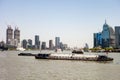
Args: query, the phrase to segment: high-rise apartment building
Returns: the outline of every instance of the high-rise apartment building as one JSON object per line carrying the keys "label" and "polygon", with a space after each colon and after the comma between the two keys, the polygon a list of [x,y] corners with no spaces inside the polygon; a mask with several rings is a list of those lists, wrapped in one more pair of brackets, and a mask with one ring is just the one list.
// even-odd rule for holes
{"label": "high-rise apartment building", "polygon": [[23,49],[24,48],[28,48],[27,44],[27,40],[25,38],[22,42]]}
{"label": "high-rise apartment building", "polygon": [[35,48],[40,49],[40,44],[39,35],[35,35]]}
{"label": "high-rise apartment building", "polygon": [[28,43],[31,47],[32,45],[32,40],[30,39],[28,39]]}
{"label": "high-rise apartment building", "polygon": [[46,49],[46,42],[42,42],[41,49]]}
{"label": "high-rise apartment building", "polygon": [[33,48],[32,41],[31,39],[28,39],[28,48]]}
{"label": "high-rise apartment building", "polygon": [[63,47],[64,47],[62,42],[60,42],[60,49],[64,50],[63,49]]}
{"label": "high-rise apartment building", "polygon": [[60,48],[60,37],[55,37],[55,48]]}
{"label": "high-rise apartment building", "polygon": [[18,45],[19,42],[20,44],[20,30],[17,28],[15,28],[14,33],[14,39],[13,36],[13,28],[12,30],[11,25],[8,25],[8,27],[6,31],[6,44],[9,46],[13,46],[17,47]]}
{"label": "high-rise apartment building", "polygon": [[115,26],[115,44],[116,48],[120,48],[120,26]]}
{"label": "high-rise apartment building", "polygon": [[52,49],[50,50],[54,49],[53,40],[49,40],[49,49]]}
{"label": "high-rise apartment building", "polygon": [[15,28],[14,33],[14,40],[15,38],[18,42],[19,44],[20,42],[20,30],[17,28]]}
{"label": "high-rise apartment building", "polygon": [[11,25],[6,26],[8,27],[6,31],[6,44],[9,45],[11,44],[11,40],[13,39],[13,28],[12,30]]}

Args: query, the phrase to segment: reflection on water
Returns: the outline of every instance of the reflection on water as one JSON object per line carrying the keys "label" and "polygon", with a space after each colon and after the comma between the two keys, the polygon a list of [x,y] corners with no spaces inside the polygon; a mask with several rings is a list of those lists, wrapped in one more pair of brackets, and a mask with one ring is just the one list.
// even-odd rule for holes
{"label": "reflection on water", "polygon": [[[110,53],[107,55],[114,58],[114,61],[103,62],[87,61],[82,61],[64,60],[42,60],[36,59],[32,56],[18,56],[17,54],[21,52],[15,51],[6,51],[4,52],[0,52],[0,80],[118,80],[120,77],[120,53]],[[39,53],[39,51],[28,51],[34,53]],[[87,54],[93,54],[91,53],[84,53]],[[68,53],[70,52],[66,52],[64,53]]]}

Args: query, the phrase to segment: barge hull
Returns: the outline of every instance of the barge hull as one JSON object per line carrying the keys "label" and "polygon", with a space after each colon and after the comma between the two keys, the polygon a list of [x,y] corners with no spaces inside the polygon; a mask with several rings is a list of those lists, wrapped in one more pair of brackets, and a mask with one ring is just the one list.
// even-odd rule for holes
{"label": "barge hull", "polygon": [[66,54],[68,55],[64,54],[62,55],[60,54],[39,54],[34,57],[37,59],[45,59],[58,60],[74,60],[87,61],[111,61],[114,59],[109,57],[108,57],[104,55],[85,55],[81,54],[83,55],[77,54],[72,55],[74,54]]}

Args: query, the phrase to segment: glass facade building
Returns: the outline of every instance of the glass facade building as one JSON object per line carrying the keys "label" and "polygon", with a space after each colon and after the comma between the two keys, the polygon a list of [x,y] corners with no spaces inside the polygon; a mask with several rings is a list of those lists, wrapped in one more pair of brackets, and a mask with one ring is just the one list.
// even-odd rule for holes
{"label": "glass facade building", "polygon": [[102,36],[101,32],[97,33],[94,33],[94,47],[97,47],[102,46]]}
{"label": "glass facade building", "polygon": [[103,24],[103,28],[102,32],[98,33],[94,33],[94,47],[96,47],[101,46],[102,48],[111,47],[115,48],[115,33],[112,27],[109,26],[106,22],[106,20],[104,26]]}
{"label": "glass facade building", "polygon": [[40,47],[39,35],[35,35],[35,48],[37,49],[41,48]]}
{"label": "glass facade building", "polygon": [[115,33],[112,27],[111,27],[105,22],[104,26],[103,24],[102,38],[102,46],[103,48],[108,47],[113,47],[114,49],[115,45]]}
{"label": "glass facade building", "polygon": [[120,26],[115,26],[115,40],[116,48],[120,48]]}
{"label": "glass facade building", "polygon": [[55,37],[55,48],[60,48],[60,37]]}

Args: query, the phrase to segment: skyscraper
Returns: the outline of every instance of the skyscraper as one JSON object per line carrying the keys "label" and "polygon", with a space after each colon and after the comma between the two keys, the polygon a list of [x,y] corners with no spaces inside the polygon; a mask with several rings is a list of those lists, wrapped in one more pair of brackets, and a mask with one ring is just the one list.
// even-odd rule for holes
{"label": "skyscraper", "polygon": [[115,45],[115,33],[112,27],[109,26],[106,22],[106,20],[104,25],[103,25],[102,38],[102,46],[103,48],[108,47],[113,47],[114,49]]}
{"label": "skyscraper", "polygon": [[31,47],[32,45],[32,40],[30,39],[28,39],[28,43]]}
{"label": "skyscraper", "polygon": [[39,49],[40,47],[39,35],[35,35],[35,48]]}
{"label": "skyscraper", "polygon": [[46,42],[42,42],[41,49],[46,49]]}
{"label": "skyscraper", "polygon": [[105,25],[104,23],[102,32],[98,33],[94,33],[94,47],[102,46],[100,47],[104,48],[109,47],[113,47],[114,49],[115,45],[115,33],[112,27],[111,27],[106,23],[106,19],[105,21]]}
{"label": "skyscraper", "polygon": [[60,49],[64,50],[63,49],[63,47],[64,47],[62,42],[60,42]]}
{"label": "skyscraper", "polygon": [[52,49],[54,48],[53,41],[54,40],[49,40],[49,49],[53,50]]}
{"label": "skyscraper", "polygon": [[13,28],[12,30],[11,25],[6,26],[8,27],[6,31],[6,44],[9,45],[11,44],[11,40],[13,39]]}
{"label": "skyscraper", "polygon": [[60,37],[55,37],[55,48],[60,48]]}
{"label": "skyscraper", "polygon": [[18,40],[18,43],[20,43],[20,30],[17,28],[15,28],[14,33],[14,39]]}
{"label": "skyscraper", "polygon": [[100,32],[98,33],[94,33],[94,47],[100,47],[101,46],[102,48],[102,33]]}
{"label": "skyscraper", "polygon": [[32,42],[32,40],[30,39],[28,39],[28,48],[32,48],[33,47]]}
{"label": "skyscraper", "polygon": [[120,26],[115,26],[115,40],[116,48],[120,48]]}
{"label": "skyscraper", "polygon": [[20,44],[20,30],[17,28],[15,28],[14,33],[14,39],[13,36],[13,28],[12,30],[11,25],[8,25],[8,27],[6,31],[6,42],[7,46],[12,47],[12,46],[17,47],[18,45],[19,42]]}
{"label": "skyscraper", "polygon": [[24,39],[22,42],[22,44],[23,48],[27,48],[27,40]]}

